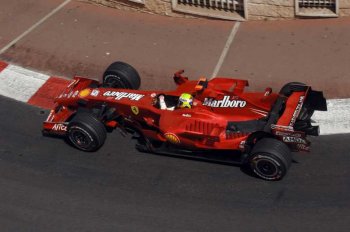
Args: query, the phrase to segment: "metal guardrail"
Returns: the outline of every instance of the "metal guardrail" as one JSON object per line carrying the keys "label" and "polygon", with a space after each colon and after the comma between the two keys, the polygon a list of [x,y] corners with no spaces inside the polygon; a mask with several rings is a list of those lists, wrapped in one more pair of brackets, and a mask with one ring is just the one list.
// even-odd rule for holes
{"label": "metal guardrail", "polygon": [[338,5],[339,0],[295,0],[295,12],[297,16],[308,17],[338,17],[339,11],[339,3]]}
{"label": "metal guardrail", "polygon": [[182,12],[205,16],[219,18],[233,20],[244,21],[247,17],[246,13],[247,1],[249,0],[172,0],[172,6],[173,10],[177,11]]}
{"label": "metal guardrail", "polygon": [[336,0],[299,0],[299,6],[302,7],[327,7],[325,8],[331,7],[336,5]]}
{"label": "metal guardrail", "polygon": [[243,6],[243,1],[231,0],[178,0],[178,4],[187,5],[191,5],[197,7],[202,7],[214,9],[221,9],[231,11],[243,11],[244,7]]}

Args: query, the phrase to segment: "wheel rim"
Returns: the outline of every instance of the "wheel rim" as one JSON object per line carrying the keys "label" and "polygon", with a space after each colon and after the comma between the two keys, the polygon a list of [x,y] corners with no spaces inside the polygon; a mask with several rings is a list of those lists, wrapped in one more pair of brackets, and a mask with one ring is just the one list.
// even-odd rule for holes
{"label": "wheel rim", "polygon": [[272,162],[268,160],[264,159],[260,160],[256,163],[256,165],[257,169],[262,175],[270,177],[276,176],[276,175],[278,172],[278,167]]}
{"label": "wheel rim", "polygon": [[254,172],[259,176],[265,179],[266,179],[270,180],[279,178],[281,175],[281,171],[279,163],[274,159],[270,157],[258,155],[254,158],[252,163]]}
{"label": "wheel rim", "polygon": [[89,134],[88,134],[84,131],[77,129],[72,129],[70,132],[70,139],[75,146],[83,150],[88,150],[91,146],[93,142]]}
{"label": "wheel rim", "polygon": [[112,88],[129,88],[121,79],[119,76],[113,75],[108,75],[105,77],[104,84],[106,86]]}

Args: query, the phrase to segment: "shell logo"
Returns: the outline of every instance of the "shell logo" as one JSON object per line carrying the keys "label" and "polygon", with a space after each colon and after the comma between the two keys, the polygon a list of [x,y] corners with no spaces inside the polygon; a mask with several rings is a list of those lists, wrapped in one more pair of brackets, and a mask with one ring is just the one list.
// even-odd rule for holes
{"label": "shell logo", "polygon": [[79,92],[79,97],[83,98],[89,96],[91,92],[91,90],[89,89],[85,89]]}
{"label": "shell logo", "polygon": [[165,133],[164,136],[169,142],[174,144],[178,144],[180,143],[180,139],[173,133]]}

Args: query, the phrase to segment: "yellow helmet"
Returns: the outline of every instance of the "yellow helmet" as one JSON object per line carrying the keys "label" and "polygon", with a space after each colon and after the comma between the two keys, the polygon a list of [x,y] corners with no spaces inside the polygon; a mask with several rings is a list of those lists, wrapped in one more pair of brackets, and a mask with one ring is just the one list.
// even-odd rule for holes
{"label": "yellow helmet", "polygon": [[182,93],[179,98],[178,105],[179,108],[191,108],[192,106],[193,100],[193,96],[190,94],[186,93]]}

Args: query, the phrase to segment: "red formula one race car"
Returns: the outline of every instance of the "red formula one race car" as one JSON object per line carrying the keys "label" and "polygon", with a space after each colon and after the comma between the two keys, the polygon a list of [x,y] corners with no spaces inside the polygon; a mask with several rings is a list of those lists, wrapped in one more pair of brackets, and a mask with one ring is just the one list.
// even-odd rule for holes
{"label": "red formula one race car", "polygon": [[197,81],[193,81],[181,75],[183,71],[175,73],[174,78],[177,88],[173,91],[149,91],[137,90],[140,85],[140,78],[136,70],[131,66],[122,62],[115,62],[108,67],[104,74],[102,83],[82,77],[75,77],[62,94],[55,100],[56,106],[51,112],[43,126],[43,134],[65,136],[72,145],[83,151],[94,151],[98,149],[104,144],[107,133],[118,127],[122,133],[131,133],[137,140],[137,148],[142,151],[174,155],[193,155],[200,157],[208,152],[221,153],[230,153],[238,158],[239,164],[246,164],[257,176],[266,180],[280,180],[285,176],[292,160],[291,151],[309,151],[310,143],[306,138],[307,135],[319,136],[319,127],[311,125],[311,116],[315,110],[327,110],[325,99],[322,92],[312,90],[310,86],[300,83],[293,82],[285,85],[278,93],[272,93],[271,88],[266,88],[265,92],[244,92],[249,81],[227,78],[215,78],[208,81],[204,78]]}

